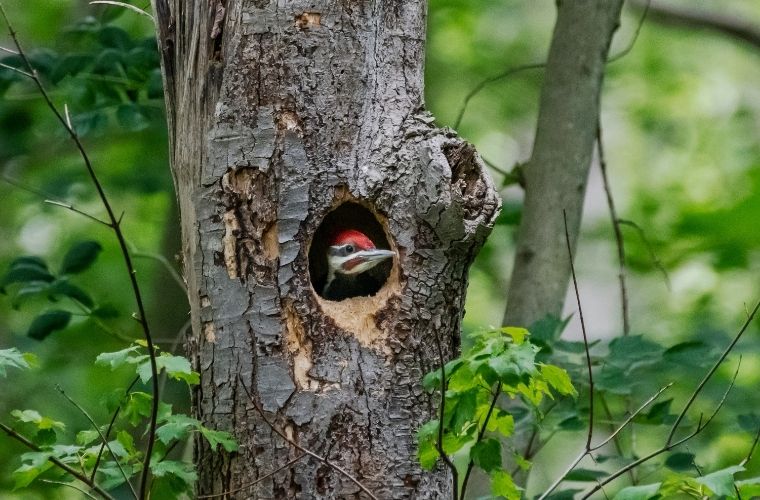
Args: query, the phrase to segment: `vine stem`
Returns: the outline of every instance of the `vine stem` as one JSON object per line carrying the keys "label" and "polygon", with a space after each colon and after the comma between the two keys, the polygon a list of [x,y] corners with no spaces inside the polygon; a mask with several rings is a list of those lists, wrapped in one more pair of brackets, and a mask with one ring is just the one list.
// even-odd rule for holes
{"label": "vine stem", "polygon": [[17,51],[28,71],[28,77],[32,79],[48,107],[67,132],[77,149],[83,161],[89,176],[108,215],[108,224],[114,233],[119,245],[128,273],[132,290],[138,310],[138,321],[141,325],[149,354],[152,377],[152,386],[153,396],[148,434],[148,438],[140,481],[139,498],[144,500],[147,496],[148,479],[150,474],[150,464],[155,438],[159,399],[159,391],[158,370],[152,335],[146,316],[146,312],[141,290],[137,280],[136,273],[124,234],[121,228],[121,219],[117,217],[90,160],[89,156],[76,132],[52,101],[36,70],[23,49],[2,3],[0,3],[0,12],[8,28],[9,32]]}

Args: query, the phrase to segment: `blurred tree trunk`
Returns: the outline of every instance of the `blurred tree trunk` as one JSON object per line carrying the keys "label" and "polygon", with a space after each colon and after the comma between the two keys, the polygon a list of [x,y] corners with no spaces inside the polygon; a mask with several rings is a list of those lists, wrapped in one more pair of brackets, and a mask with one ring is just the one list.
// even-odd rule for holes
{"label": "blurred tree trunk", "polygon": [[508,293],[504,324],[528,327],[547,315],[560,316],[570,277],[570,268],[565,238],[562,210],[566,211],[571,245],[574,250],[579,230],[589,168],[593,154],[605,65],[612,37],[619,23],[622,0],[559,0],[557,19],[547,61],[533,152],[529,163],[524,167],[525,199],[517,240],[516,255]]}
{"label": "blurred tree trunk", "polygon": [[[422,107],[426,1],[422,0],[320,0],[279,2],[272,0],[154,0],[165,81],[174,178],[180,207],[184,254],[193,330],[188,348],[202,379],[194,400],[196,414],[209,426],[234,431],[242,447],[236,455],[215,454],[198,443],[199,494],[219,493],[248,484],[299,455],[259,417],[238,376],[277,425],[301,445],[335,461],[381,498],[444,498],[450,495],[450,475],[443,469],[424,474],[416,463],[415,431],[434,414],[436,404],[420,388],[422,374],[438,365],[438,342],[448,358],[457,348],[468,267],[489,232],[498,209],[498,199],[475,150],[448,131],[436,129]],[[333,209],[347,201],[340,219],[366,225],[398,253],[386,284],[375,297],[329,302],[317,296],[310,280],[308,255],[321,221]],[[242,498],[359,498],[359,489],[344,477],[309,457],[236,495]]]}

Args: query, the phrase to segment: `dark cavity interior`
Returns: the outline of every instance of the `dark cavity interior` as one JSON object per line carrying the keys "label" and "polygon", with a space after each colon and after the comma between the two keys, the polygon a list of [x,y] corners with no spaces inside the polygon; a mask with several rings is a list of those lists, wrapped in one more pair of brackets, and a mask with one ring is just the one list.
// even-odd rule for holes
{"label": "dark cavity interior", "polygon": [[309,251],[309,270],[311,283],[318,296],[331,300],[338,300],[358,296],[374,296],[386,282],[392,269],[393,259],[389,259],[378,264],[373,268],[364,272],[355,279],[361,280],[359,287],[346,285],[348,296],[337,299],[332,299],[329,293],[325,298],[324,292],[328,274],[328,267],[327,254],[331,236],[344,229],[354,229],[360,231],[370,238],[378,249],[392,249],[381,224],[370,210],[357,203],[351,202],[345,202],[327,214],[315,233]]}

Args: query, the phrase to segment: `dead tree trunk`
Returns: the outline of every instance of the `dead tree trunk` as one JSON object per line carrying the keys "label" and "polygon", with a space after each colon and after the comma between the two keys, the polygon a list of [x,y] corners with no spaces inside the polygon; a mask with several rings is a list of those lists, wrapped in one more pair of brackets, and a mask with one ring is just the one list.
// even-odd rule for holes
{"label": "dead tree trunk", "polygon": [[[239,381],[239,376],[274,421],[299,444],[337,462],[381,498],[444,498],[450,494],[449,475],[442,469],[429,475],[416,466],[415,432],[421,422],[431,417],[435,404],[420,388],[421,375],[438,364],[436,343],[440,341],[447,356],[457,349],[468,268],[490,229],[500,204],[476,151],[450,131],[435,129],[432,117],[423,111],[423,72],[426,6],[424,0],[154,0],[166,85],[174,176],[181,210],[185,267],[194,328],[188,346],[202,380],[194,399],[197,415],[210,426],[234,431],[242,448],[230,457],[197,447],[201,494],[218,493],[245,485],[285,464],[299,454],[260,419]],[[326,248],[325,236],[341,224],[357,228],[397,254],[381,289],[373,296],[327,302],[316,293],[325,271],[320,252]],[[240,498],[359,498],[357,486],[313,459],[306,459],[235,495]]]}

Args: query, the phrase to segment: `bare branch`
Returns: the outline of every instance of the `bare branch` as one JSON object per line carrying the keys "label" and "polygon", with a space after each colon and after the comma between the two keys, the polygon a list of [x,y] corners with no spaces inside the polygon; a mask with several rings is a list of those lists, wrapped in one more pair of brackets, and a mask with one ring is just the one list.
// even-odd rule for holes
{"label": "bare branch", "polygon": [[618,276],[621,293],[621,300],[623,331],[623,335],[626,336],[630,333],[630,326],[628,300],[627,290],[625,277],[626,273],[625,251],[624,242],[616,209],[607,173],[607,166],[602,137],[602,132],[601,117],[599,117],[597,127],[597,138],[596,138],[600,169],[609,212],[613,228],[616,243],[618,258]]}
{"label": "bare branch", "polygon": [[152,375],[152,388],[153,396],[147,444],[141,476],[139,493],[140,498],[146,497],[148,479],[150,472],[150,463],[155,440],[159,399],[159,391],[158,370],[153,340],[145,311],[145,306],[125,238],[110,202],[104,190],[87,153],[75,130],[70,125],[52,101],[50,96],[22,47],[15,31],[1,2],[0,13],[8,28],[10,36],[19,54],[45,102],[50,110],[67,132],[79,152],[89,176],[108,215],[111,227],[118,242],[129,277],[132,290],[139,312],[139,319],[147,345]]}
{"label": "bare branch", "polygon": [[623,226],[628,226],[636,230],[645,246],[655,267],[662,273],[667,289],[670,290],[671,288],[670,278],[668,272],[655,252],[651,243],[647,237],[645,231],[636,223],[630,220],[623,219],[619,219],[618,223]]}
{"label": "bare branch", "polygon": [[[554,482],[537,500],[543,500],[555,490],[567,476],[581,461],[585,457],[595,451],[603,447],[612,440],[625,428],[631,423],[636,416],[637,416],[654,401],[666,390],[674,384],[670,383],[662,388],[647,400],[627,418],[624,422],[620,424],[614,432],[599,444],[593,447],[588,444],[583,452],[578,455]],[[628,469],[620,473],[620,475],[628,471]]]}
{"label": "bare branch", "polygon": [[82,413],[100,437],[102,443],[108,450],[115,462],[121,473],[123,478],[130,489],[135,499],[138,499],[137,494],[133,487],[118,458],[111,448],[106,437],[104,435],[97,424],[85,409],[64,392],[64,391],[60,386],[56,384],[55,389],[76,408]]}
{"label": "bare branch", "polygon": [[589,386],[589,423],[586,447],[587,451],[590,447],[593,433],[594,407],[594,387],[591,360],[587,333],[578,288],[568,227],[566,211],[563,209],[563,214],[565,237],[570,265],[571,275],[577,303],[583,338],[587,366]]}
{"label": "bare branch", "polygon": [[90,5],[103,4],[107,5],[116,6],[128,9],[154,20],[154,17],[148,12],[133,5],[127,3],[109,0],[94,0],[89,2]]}
{"label": "bare branch", "polygon": [[694,402],[704,387],[718,368],[723,362],[742,336],[754,318],[760,306],[760,300],[754,308],[740,330],[699,384],[694,391],[674,423],[668,436],[667,443],[670,444],[678,428],[686,413]]}
{"label": "bare branch", "polygon": [[[484,435],[489,421],[491,417],[497,401],[501,393],[501,383],[497,382],[496,390],[494,391],[490,405],[477,437],[476,444],[482,441]],[[462,488],[460,496],[461,500],[465,500],[465,494],[468,483],[474,464],[473,460],[470,458],[465,476],[462,483]]]}
{"label": "bare branch", "polygon": [[[101,487],[81,473],[56,457],[50,456],[47,460],[88,486],[106,500],[115,500],[110,494]],[[5,424],[0,423],[0,430],[3,430],[6,434],[24,445],[31,450],[39,452],[43,451],[41,448]]]}
{"label": "bare branch", "polygon": [[[447,383],[445,371],[445,364],[441,341],[438,335],[438,331],[436,331],[435,336],[440,366],[441,377],[440,390],[441,394],[439,410],[438,436],[436,442],[436,448],[440,456],[452,474],[452,498],[455,500],[459,499],[458,488],[458,472],[455,466],[443,449],[443,444],[445,405]],[[467,479],[465,476],[465,482],[463,486],[463,492]]]}
{"label": "bare branch", "polygon": [[[90,479],[94,480],[96,474],[100,463],[103,452],[104,452],[105,444],[109,438],[114,425],[117,418],[120,412],[121,408],[121,401],[119,405],[116,409],[113,414],[105,433],[105,439],[99,450],[96,460],[91,473]],[[132,389],[137,383],[140,380],[138,375],[132,382],[125,392],[125,397],[130,393]]]}
{"label": "bare branch", "polygon": [[97,498],[86,490],[76,485],[77,484],[67,483],[62,481],[58,481],[46,479],[40,479],[41,482],[51,484],[60,485],[66,487],[71,488],[78,491],[89,498],[97,500]]}
{"label": "bare branch", "polygon": [[67,203],[60,202],[55,200],[45,199],[44,203],[52,205],[61,207],[83,216],[88,218],[93,221],[108,227],[112,227],[110,223],[91,215],[76,208],[72,205]]}
{"label": "bare branch", "polygon": [[292,446],[303,453],[308,455],[316,459],[342,475],[352,482],[371,498],[374,500],[379,500],[369,489],[344,469],[330,461],[325,457],[319,455],[303,447],[294,441],[278,428],[267,418],[263,409],[257,401],[253,397],[245,383],[243,382],[242,377],[238,374],[238,379],[240,383],[257,412],[265,423],[278,435]]}
{"label": "bare branch", "polygon": [[[738,16],[712,10],[679,6],[665,2],[656,0],[651,2],[649,9],[649,17],[654,21],[665,24],[690,28],[711,30],[728,36],[736,40],[748,43],[756,48],[760,48],[760,30],[756,24]],[[643,2],[639,0],[629,0],[630,4],[637,8],[643,8]]]}

